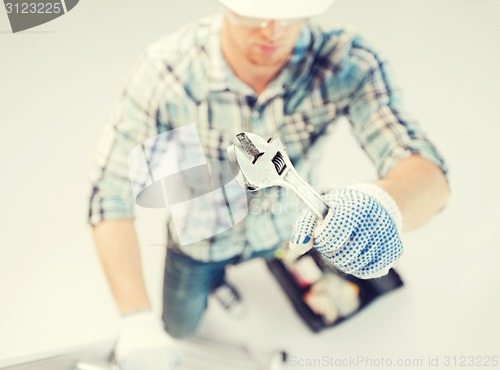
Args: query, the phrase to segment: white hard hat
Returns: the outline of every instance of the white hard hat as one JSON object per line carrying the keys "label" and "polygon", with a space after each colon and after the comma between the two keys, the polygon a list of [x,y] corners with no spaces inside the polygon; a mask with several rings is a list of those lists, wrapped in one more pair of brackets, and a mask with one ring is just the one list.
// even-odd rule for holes
{"label": "white hard hat", "polygon": [[234,12],[242,16],[254,18],[273,19],[282,19],[305,18],[321,14],[335,1],[333,0],[220,0],[218,1]]}

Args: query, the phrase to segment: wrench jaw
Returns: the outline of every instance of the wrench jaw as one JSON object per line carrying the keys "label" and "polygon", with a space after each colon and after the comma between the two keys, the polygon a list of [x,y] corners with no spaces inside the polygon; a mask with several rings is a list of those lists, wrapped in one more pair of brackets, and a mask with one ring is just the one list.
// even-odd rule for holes
{"label": "wrench jaw", "polygon": [[256,158],[262,154],[267,151],[270,139],[267,141],[255,134],[248,132],[242,132],[236,135],[236,136],[240,142],[244,150],[249,154]]}
{"label": "wrench jaw", "polygon": [[246,185],[244,176],[243,176],[241,168],[238,161],[237,152],[241,151],[234,143],[227,148],[228,158],[231,165],[234,170],[237,174],[235,178],[237,184],[248,191],[249,190]]}
{"label": "wrench jaw", "polygon": [[265,188],[278,185],[288,187],[284,177],[291,169],[293,172],[293,166],[280,139],[276,136],[266,140],[252,133],[244,132],[237,135],[243,149],[241,149],[234,144],[227,148],[229,160],[239,166],[241,175],[236,181],[248,191],[255,191]]}
{"label": "wrench jaw", "polygon": [[263,188],[263,184],[251,179],[257,179],[257,172],[252,162],[243,151],[234,144],[231,144],[227,149],[229,161],[235,164],[239,167],[239,172],[235,179],[236,179],[237,183],[248,191],[256,191]]}
{"label": "wrench jaw", "polygon": [[[323,219],[326,215],[328,211],[328,206],[317,192],[312,189],[310,185],[299,176],[286,152],[285,148],[280,139],[276,136],[266,141],[255,134],[243,132],[237,135],[240,142],[242,144],[243,150],[234,145],[228,148],[230,158],[239,165],[241,175],[239,184],[249,191],[254,191],[265,188],[278,185],[286,188],[292,191],[315,213],[318,218]],[[252,156],[252,160],[248,159]]]}

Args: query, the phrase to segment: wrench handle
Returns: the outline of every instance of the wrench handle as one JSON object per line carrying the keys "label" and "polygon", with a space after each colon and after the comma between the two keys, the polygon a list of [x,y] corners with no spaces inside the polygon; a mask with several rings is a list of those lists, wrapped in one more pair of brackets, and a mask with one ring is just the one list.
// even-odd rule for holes
{"label": "wrench handle", "polygon": [[283,186],[284,186],[293,191],[303,200],[308,207],[316,216],[322,220],[328,214],[329,207],[324,201],[320,194],[316,191],[301,177],[299,175],[293,167],[289,167],[287,172],[283,178],[284,182]]}

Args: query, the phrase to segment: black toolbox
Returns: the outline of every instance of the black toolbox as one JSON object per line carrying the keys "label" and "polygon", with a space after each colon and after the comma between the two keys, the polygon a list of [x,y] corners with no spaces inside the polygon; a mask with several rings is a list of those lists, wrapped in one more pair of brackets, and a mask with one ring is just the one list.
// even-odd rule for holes
{"label": "black toolbox", "polygon": [[334,274],[347,281],[356,285],[359,290],[359,304],[356,310],[345,316],[339,316],[334,322],[326,323],[322,316],[315,313],[312,310],[304,300],[305,296],[311,288],[311,286],[303,287],[297,280],[281,259],[277,258],[266,261],[268,268],[275,277],[288,297],[295,309],[312,331],[317,332],[327,328],[333,327],[350,318],[378,298],[389,292],[393,291],[403,286],[403,282],[397,272],[392,268],[387,275],[379,278],[364,280],[343,273],[337,270],[329,263],[315,250],[312,249],[299,258],[310,256],[325,275],[330,274]]}

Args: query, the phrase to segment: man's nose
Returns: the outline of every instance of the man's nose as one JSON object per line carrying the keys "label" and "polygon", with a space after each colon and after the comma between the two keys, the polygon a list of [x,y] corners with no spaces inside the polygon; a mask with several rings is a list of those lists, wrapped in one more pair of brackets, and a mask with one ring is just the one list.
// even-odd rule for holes
{"label": "man's nose", "polygon": [[284,33],[284,27],[280,24],[281,22],[274,20],[270,20],[265,28],[261,29],[262,34],[267,40],[271,41],[275,41],[280,40]]}

